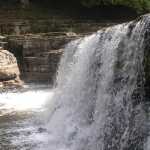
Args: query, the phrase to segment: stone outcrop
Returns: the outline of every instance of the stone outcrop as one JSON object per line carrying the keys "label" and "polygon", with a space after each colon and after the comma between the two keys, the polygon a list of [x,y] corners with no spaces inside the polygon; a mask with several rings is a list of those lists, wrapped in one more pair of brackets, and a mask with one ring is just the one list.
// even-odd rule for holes
{"label": "stone outcrop", "polygon": [[115,22],[110,23],[106,22],[102,23],[103,22],[92,22],[92,20],[86,20],[88,21],[80,20],[74,20],[74,21],[67,19],[28,19],[20,20],[10,19],[6,20],[8,19],[4,20],[3,19],[1,23],[0,21],[0,32],[1,34],[18,35],[26,34],[30,33],[34,34],[39,33],[58,32],[66,32],[71,31],[79,33],[94,32],[101,28],[107,26],[114,25],[117,23]]}
{"label": "stone outcrop", "polygon": [[8,51],[1,48],[0,51],[0,88],[11,87],[20,87],[22,86],[22,82],[19,77],[20,73],[17,63],[16,59],[12,53],[8,52]]}
{"label": "stone outcrop", "polygon": [[81,36],[71,32],[69,33],[64,33],[58,32],[60,33],[56,33],[52,32],[54,33],[44,34],[30,34],[22,36],[9,36],[8,39],[8,49],[13,50],[10,52],[14,53],[17,58],[21,72],[21,76],[22,78],[25,82],[44,83],[53,83],[58,66],[61,55],[62,55],[64,46],[70,41],[74,39],[78,38]]}

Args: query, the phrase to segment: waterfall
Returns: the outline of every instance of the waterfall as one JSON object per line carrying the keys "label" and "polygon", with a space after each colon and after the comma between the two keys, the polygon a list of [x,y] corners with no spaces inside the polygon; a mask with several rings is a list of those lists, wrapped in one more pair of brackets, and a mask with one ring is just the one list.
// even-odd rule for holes
{"label": "waterfall", "polygon": [[49,139],[48,149],[55,150],[143,150],[146,140],[146,116],[144,108],[144,94],[145,96],[144,87],[144,70],[143,63],[144,59],[145,37],[147,31],[150,26],[150,18],[147,14],[138,20],[132,22],[126,23],[103,29],[93,34],[77,40],[73,41],[66,46],[64,55],[61,61],[57,78],[57,85],[55,90],[55,94],[52,101],[47,104],[48,108],[48,123],[47,128],[50,134]]}

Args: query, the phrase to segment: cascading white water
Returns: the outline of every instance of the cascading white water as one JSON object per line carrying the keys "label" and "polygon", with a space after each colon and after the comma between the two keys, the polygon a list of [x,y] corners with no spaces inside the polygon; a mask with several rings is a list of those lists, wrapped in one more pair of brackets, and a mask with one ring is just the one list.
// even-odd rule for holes
{"label": "cascading white water", "polygon": [[[50,89],[40,88],[40,90],[28,90],[21,93],[17,93],[9,92],[0,94],[0,149],[8,149],[23,150],[27,149],[36,150],[121,150],[150,150],[150,137],[147,141],[147,121],[148,119],[145,112],[145,84],[146,76],[144,72],[145,68],[143,65],[145,56],[145,51],[150,49],[149,38],[150,40],[150,16],[147,15],[136,21],[107,28],[105,28],[93,34],[77,40],[73,41],[66,46],[64,55],[60,63],[56,84],[56,88]],[[42,114],[46,112],[46,119]],[[49,97],[48,102],[46,103],[48,97]]]}
{"label": "cascading white water", "polygon": [[143,108],[144,94],[143,90],[144,76],[143,60],[144,52],[144,36],[148,26],[149,28],[150,17],[145,16],[139,21],[119,25],[101,30],[94,34],[77,40],[70,43],[66,46],[65,52],[60,64],[60,67],[58,72],[56,92],[53,99],[54,100],[47,104],[48,108],[48,122],[47,129],[49,133],[48,149],[53,150],[143,150],[146,139],[145,130],[145,124],[146,116]]}

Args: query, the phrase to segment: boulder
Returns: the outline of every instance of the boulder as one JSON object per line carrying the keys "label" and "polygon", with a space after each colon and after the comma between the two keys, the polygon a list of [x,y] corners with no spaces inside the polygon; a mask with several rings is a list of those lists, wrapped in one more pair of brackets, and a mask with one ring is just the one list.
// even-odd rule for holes
{"label": "boulder", "polygon": [[14,55],[8,51],[1,48],[0,51],[0,88],[11,87],[21,87],[22,85],[22,80],[21,82],[19,75],[20,77],[20,72],[18,66],[17,61]]}

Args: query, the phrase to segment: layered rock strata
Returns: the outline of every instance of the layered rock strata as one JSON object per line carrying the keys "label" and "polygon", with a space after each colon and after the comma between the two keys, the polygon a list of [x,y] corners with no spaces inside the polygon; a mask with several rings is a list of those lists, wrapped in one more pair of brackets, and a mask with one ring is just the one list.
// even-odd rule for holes
{"label": "layered rock strata", "polygon": [[21,71],[21,75],[22,79],[26,82],[39,83],[48,83],[52,84],[54,80],[55,76],[59,63],[61,55],[62,55],[64,46],[70,41],[72,40],[80,37],[80,35],[76,35],[75,33],[56,33],[52,32],[54,33],[44,34],[40,34],[34,35],[36,34],[31,34],[20,36],[9,36],[8,39],[8,49],[10,49],[12,53],[16,56],[19,63],[19,66]]}

